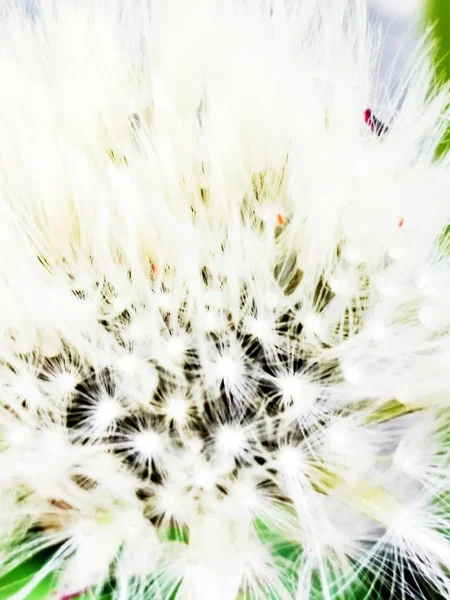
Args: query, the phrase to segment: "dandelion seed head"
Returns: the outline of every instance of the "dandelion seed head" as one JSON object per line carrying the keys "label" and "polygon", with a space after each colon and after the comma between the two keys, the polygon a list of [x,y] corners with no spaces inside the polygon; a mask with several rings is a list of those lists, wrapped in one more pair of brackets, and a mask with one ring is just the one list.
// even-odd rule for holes
{"label": "dandelion seed head", "polygon": [[139,369],[140,365],[137,357],[133,356],[133,354],[126,354],[118,359],[116,365],[119,372],[128,375],[135,375],[139,373]]}
{"label": "dandelion seed head", "polygon": [[189,417],[189,413],[190,405],[187,399],[181,395],[176,393],[170,395],[166,400],[165,413],[169,419],[173,420],[181,426],[187,424]]}
{"label": "dandelion seed head", "polygon": [[28,427],[19,423],[14,424],[9,426],[7,433],[6,441],[14,447],[24,448],[31,442],[32,433]]}
{"label": "dandelion seed head", "polygon": [[93,417],[93,423],[95,427],[101,430],[105,430],[121,416],[123,409],[117,399],[107,396],[106,396],[98,400]]}
{"label": "dandelion seed head", "polygon": [[423,45],[395,99],[377,102],[377,35],[368,24],[363,2],[305,0],[301,3],[228,0],[138,0],[131,8],[116,0],[40,2],[31,26],[14,1],[0,16],[2,32],[0,122],[0,298],[0,494],[2,571],[8,572],[37,549],[59,547],[47,568],[58,573],[60,599],[112,585],[117,599],[152,598],[300,600],[353,592],[367,573],[385,583],[391,595],[402,597],[409,567],[445,597],[450,597],[447,493],[449,485],[449,319],[450,265],[444,233],[449,216],[449,158],[435,159],[450,105],[446,91],[430,94],[434,76]]}
{"label": "dandelion seed head", "polygon": [[133,436],[132,440],[132,444],[136,449],[143,457],[147,459],[151,459],[161,453],[163,448],[163,444],[160,436],[157,432],[153,431],[141,431]]}
{"label": "dandelion seed head", "polygon": [[220,451],[234,455],[239,455],[242,451],[244,449],[246,440],[244,431],[237,427],[228,425],[220,428],[216,435],[216,443],[219,451]]}
{"label": "dandelion seed head", "polygon": [[342,370],[344,378],[347,382],[353,385],[356,385],[361,383],[363,379],[363,375],[360,368],[356,365],[352,364],[345,364],[342,366]]}
{"label": "dandelion seed head", "polygon": [[280,465],[281,472],[288,476],[292,475],[293,476],[298,473],[302,473],[307,468],[304,454],[301,449],[287,445],[280,447],[277,463]]}
{"label": "dandelion seed head", "polygon": [[78,382],[76,377],[73,373],[67,372],[63,372],[58,374],[53,378],[52,383],[54,388],[61,396],[65,396],[74,392],[76,388]]}

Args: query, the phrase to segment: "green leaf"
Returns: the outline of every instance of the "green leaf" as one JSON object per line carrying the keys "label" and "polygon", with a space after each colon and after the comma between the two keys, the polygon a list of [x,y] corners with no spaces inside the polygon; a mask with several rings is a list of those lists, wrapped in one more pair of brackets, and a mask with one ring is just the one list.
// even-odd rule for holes
{"label": "green leaf", "polygon": [[[427,0],[425,15],[425,27],[432,27],[432,36],[435,46],[435,50],[433,55],[433,59],[437,83],[439,87],[450,81],[450,4],[449,0]],[[437,153],[438,157],[447,152],[450,148],[450,129],[448,129],[438,149]]]}
{"label": "green leaf", "polygon": [[[30,583],[33,578],[44,565],[48,558],[42,555],[42,554],[24,563],[9,573],[0,580],[0,599],[8,600],[23,589]],[[54,575],[50,574],[41,581],[27,596],[25,600],[45,600],[51,597],[52,592],[55,588],[56,584],[56,579]]]}

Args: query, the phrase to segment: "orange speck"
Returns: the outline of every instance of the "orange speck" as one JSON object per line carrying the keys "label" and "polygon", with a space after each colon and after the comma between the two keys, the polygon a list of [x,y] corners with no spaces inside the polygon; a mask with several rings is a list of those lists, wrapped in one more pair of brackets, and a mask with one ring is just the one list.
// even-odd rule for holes
{"label": "orange speck", "polygon": [[398,223],[398,227],[401,228],[403,226],[404,222],[404,218],[402,217],[400,217]]}
{"label": "orange speck", "polygon": [[279,226],[283,226],[285,222],[285,220],[282,214],[278,213],[277,216],[277,222]]}
{"label": "orange speck", "polygon": [[151,271],[152,275],[156,276],[157,274],[157,266],[155,264],[151,263]]}

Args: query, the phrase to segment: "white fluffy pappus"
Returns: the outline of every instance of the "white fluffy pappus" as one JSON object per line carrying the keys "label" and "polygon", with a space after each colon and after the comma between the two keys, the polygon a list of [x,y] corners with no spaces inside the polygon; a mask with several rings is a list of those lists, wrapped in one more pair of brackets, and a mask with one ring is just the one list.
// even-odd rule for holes
{"label": "white fluffy pappus", "polygon": [[[12,599],[21,600],[50,572],[57,572],[59,599],[100,596],[106,584],[114,600],[322,600],[362,598],[366,592],[406,600],[435,591],[450,598],[450,309],[450,255],[444,232],[450,218],[450,161],[435,154],[448,122],[449,94],[436,91],[424,43],[395,98],[376,106],[379,34],[369,28],[361,0],[150,0],[42,0],[33,15],[24,13],[18,0],[10,0],[0,8],[0,516],[2,573],[46,549],[56,547],[51,559]],[[376,119],[382,112],[387,128]]]}

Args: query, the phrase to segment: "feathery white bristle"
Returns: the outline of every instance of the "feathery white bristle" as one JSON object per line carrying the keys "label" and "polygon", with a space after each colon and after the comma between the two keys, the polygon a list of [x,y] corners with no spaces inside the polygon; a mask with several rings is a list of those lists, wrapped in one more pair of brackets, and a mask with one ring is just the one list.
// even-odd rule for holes
{"label": "feathery white bristle", "polygon": [[360,590],[375,576],[397,597],[409,598],[419,577],[447,598],[450,593],[450,514],[447,509],[450,388],[450,259],[443,234],[450,216],[450,159],[434,157],[449,117],[447,91],[430,94],[434,78],[423,44],[395,99],[374,107],[379,35],[369,29],[363,0],[304,0],[298,3],[255,0],[140,0],[131,6],[119,0],[42,0],[32,18],[19,11],[20,0],[10,0],[1,11],[0,97],[0,443],[0,525],[3,572],[44,548],[63,543],[52,560],[15,599],[20,600],[48,571],[58,571],[60,600],[113,583],[115,599],[304,600]]}

